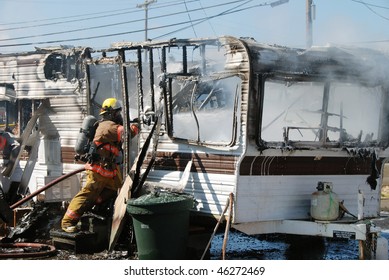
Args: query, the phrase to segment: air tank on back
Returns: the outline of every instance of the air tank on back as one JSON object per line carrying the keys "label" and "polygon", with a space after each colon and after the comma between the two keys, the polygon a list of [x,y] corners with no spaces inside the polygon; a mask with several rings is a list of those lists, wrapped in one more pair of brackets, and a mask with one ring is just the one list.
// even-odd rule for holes
{"label": "air tank on back", "polygon": [[311,217],[316,220],[329,221],[338,219],[339,215],[339,200],[337,194],[333,191],[333,187],[332,183],[328,182],[318,182],[317,189],[311,196]]}
{"label": "air tank on back", "polygon": [[95,133],[97,120],[93,115],[89,115],[84,118],[84,119],[76,141],[75,148],[75,152],[80,155],[82,155],[88,152],[89,148],[88,144],[92,141]]}

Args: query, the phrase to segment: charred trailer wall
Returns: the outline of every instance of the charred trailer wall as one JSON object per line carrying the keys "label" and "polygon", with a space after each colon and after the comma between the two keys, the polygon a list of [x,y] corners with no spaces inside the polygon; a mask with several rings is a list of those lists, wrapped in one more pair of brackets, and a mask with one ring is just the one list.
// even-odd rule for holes
{"label": "charred trailer wall", "polygon": [[[0,55],[0,88],[7,88],[3,92],[12,92],[14,96],[0,96],[0,105],[16,108],[14,112],[7,112],[8,114],[15,113],[19,129],[16,136],[20,138],[27,123],[41,102],[45,99],[50,105],[39,117],[30,136],[25,144],[28,149],[23,151],[23,155],[20,159],[20,165],[15,171],[11,181],[25,181],[32,192],[44,185],[48,177],[55,178],[80,166],[74,160],[74,147],[77,135],[83,119],[87,113],[87,97],[85,81],[84,58],[88,58],[89,49],[58,49],[53,49],[39,49],[34,52],[5,55]],[[27,179],[23,177],[27,166],[33,170]],[[32,159],[31,153],[35,145],[37,147],[36,160]]]}

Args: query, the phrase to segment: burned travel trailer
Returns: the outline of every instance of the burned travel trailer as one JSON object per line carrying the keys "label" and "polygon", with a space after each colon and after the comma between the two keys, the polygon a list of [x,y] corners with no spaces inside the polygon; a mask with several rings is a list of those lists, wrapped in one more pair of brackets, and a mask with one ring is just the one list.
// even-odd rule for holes
{"label": "burned travel trailer", "polygon": [[[45,178],[52,179],[80,168],[82,163],[74,161],[74,145],[83,120],[88,115],[97,116],[103,100],[108,97],[114,97],[123,101],[124,125],[127,129],[134,118],[140,123],[140,134],[132,140],[128,135],[124,141],[123,174],[138,184],[131,184],[129,197],[137,198],[145,193],[162,192],[184,193],[193,196],[196,205],[190,210],[191,224],[212,228],[225,214],[226,205],[231,207],[229,222],[232,228],[250,235],[273,233],[330,237],[344,237],[360,240],[360,258],[373,258],[381,229],[369,221],[380,216],[380,198],[382,171],[388,154],[389,132],[389,112],[388,57],[380,52],[367,49],[336,47],[316,47],[306,50],[261,44],[252,39],[225,36],[217,38],[193,39],[174,39],[165,41],[134,43],[117,43],[104,50],[81,49],[67,56],[68,50],[42,50],[39,58],[25,60],[31,69],[7,71],[2,82],[5,102],[31,102],[32,116],[36,110],[39,116],[38,133],[39,150],[34,150],[32,144],[21,144],[37,154],[35,165],[20,160],[12,175],[19,174],[19,179],[12,179],[5,192],[12,190],[12,182],[20,182],[18,189],[29,187],[31,192],[44,185]],[[82,184],[82,171],[68,184],[78,190]],[[23,88],[20,84],[20,73],[33,76]],[[4,69],[16,69],[9,66],[20,62],[10,62],[0,56]],[[150,147],[138,165],[137,156],[144,146]],[[22,178],[30,166],[30,180],[24,184]],[[55,60],[53,71],[45,70],[50,59]],[[49,190],[44,196],[48,203],[51,195]],[[57,201],[67,200],[71,197],[60,196]],[[57,187],[57,193],[66,186]]]}
{"label": "burned travel trailer", "polygon": [[[188,162],[192,162],[191,173],[183,192],[195,196],[196,206],[191,215],[218,220],[232,193],[233,199],[232,227],[247,234],[279,233],[331,237],[347,236],[360,241],[360,258],[370,254],[380,229],[367,221],[380,215],[381,170],[386,160],[388,143],[388,57],[380,52],[366,49],[335,47],[317,47],[305,50],[261,44],[252,39],[239,39],[227,36],[214,39],[169,40],[164,42],[126,43],[113,44],[106,56],[120,57],[125,98],[138,96],[139,119],[142,123],[139,141],[140,147],[150,129],[150,112],[162,115],[158,145],[143,167],[153,164],[144,185],[149,188],[175,189]],[[327,211],[332,211],[335,204],[335,215],[326,215]]]}

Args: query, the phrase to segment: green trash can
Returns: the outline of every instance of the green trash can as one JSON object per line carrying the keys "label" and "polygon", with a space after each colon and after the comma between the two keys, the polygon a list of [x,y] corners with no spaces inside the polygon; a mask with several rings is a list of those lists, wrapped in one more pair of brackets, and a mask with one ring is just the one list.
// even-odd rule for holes
{"label": "green trash can", "polygon": [[138,258],[141,260],[166,260],[185,259],[188,235],[190,210],[193,208],[194,200],[192,196],[185,194],[178,194],[167,192],[145,194],[137,199],[130,199],[127,203],[127,212],[132,216],[133,220],[136,241],[138,252]]}

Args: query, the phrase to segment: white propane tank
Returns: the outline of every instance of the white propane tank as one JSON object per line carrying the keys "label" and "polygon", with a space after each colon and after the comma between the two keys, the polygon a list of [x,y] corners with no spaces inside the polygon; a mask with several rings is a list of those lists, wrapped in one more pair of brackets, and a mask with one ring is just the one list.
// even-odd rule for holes
{"label": "white propane tank", "polygon": [[312,193],[311,200],[311,217],[317,220],[327,221],[336,220],[339,216],[339,202],[337,194],[332,191],[333,187],[331,182],[318,182],[317,191]]}

